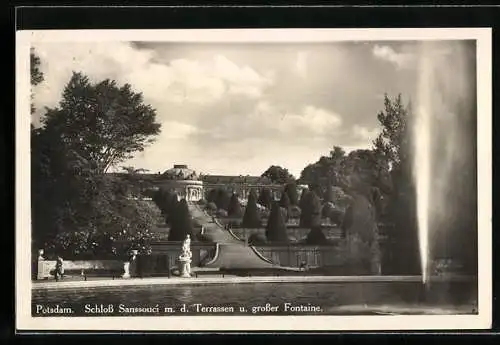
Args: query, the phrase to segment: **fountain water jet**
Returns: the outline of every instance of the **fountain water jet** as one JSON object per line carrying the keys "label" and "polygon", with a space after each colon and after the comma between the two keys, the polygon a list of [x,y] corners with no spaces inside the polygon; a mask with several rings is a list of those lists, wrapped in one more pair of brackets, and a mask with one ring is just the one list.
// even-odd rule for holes
{"label": "fountain water jet", "polygon": [[[471,58],[474,51],[468,42],[421,42],[418,56],[417,109],[410,121],[413,153],[413,177],[416,190],[416,209],[422,279],[424,286],[428,283],[435,251],[438,251],[436,243],[441,241],[440,255],[446,256],[449,240],[457,237],[457,220],[463,219],[463,212],[473,212],[460,204],[460,192],[464,185],[474,182],[465,173],[474,162],[468,152],[475,143],[469,139],[470,134],[470,110],[474,109],[475,75],[471,73]],[[471,195],[465,198],[475,197]]]}
{"label": "fountain water jet", "polygon": [[420,258],[422,273],[422,282],[425,284],[428,278],[429,241],[429,215],[428,210],[429,206],[430,184],[430,158],[431,154],[429,128],[429,112],[426,110],[421,110],[422,114],[418,118],[415,125],[414,134],[416,138],[416,151],[414,156],[419,168],[414,168],[414,176],[416,184],[417,200],[417,215]]}
{"label": "fountain water jet", "polygon": [[426,285],[428,278],[429,244],[429,201],[431,185],[431,163],[432,159],[431,140],[431,111],[430,88],[429,81],[431,77],[430,72],[430,65],[424,50],[420,58],[420,75],[418,87],[418,96],[419,106],[413,126],[413,130],[412,137],[414,141],[414,148],[413,177],[416,185],[418,234],[419,242],[420,259],[422,274],[422,282]]}

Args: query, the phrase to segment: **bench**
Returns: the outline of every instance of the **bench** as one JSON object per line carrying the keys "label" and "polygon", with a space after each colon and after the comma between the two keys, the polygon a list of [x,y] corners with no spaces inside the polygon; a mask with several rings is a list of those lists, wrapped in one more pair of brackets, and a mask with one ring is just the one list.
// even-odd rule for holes
{"label": "bench", "polygon": [[123,274],[123,270],[119,270],[99,269],[95,269],[91,270],[82,270],[80,274],[81,274],[86,282],[88,276],[89,277],[107,277],[111,276],[112,280],[116,278],[121,278]]}
{"label": "bench", "polygon": [[202,270],[200,271],[195,271],[193,272],[196,278],[198,278],[199,275],[222,275],[222,277],[225,277],[225,272],[219,271],[209,271]]}
{"label": "bench", "polygon": [[[114,280],[115,278],[119,278],[123,275],[123,270],[119,269],[68,269],[64,270],[63,279],[65,275],[72,276],[80,276],[86,282],[88,277],[110,277]],[[55,270],[51,270],[51,275],[54,276]]]}

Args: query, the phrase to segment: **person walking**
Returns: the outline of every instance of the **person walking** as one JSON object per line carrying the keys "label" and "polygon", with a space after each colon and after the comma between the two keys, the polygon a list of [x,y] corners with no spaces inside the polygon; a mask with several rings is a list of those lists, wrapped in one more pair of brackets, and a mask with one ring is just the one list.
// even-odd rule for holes
{"label": "person walking", "polygon": [[56,262],[55,273],[55,277],[56,281],[59,281],[59,279],[62,279],[64,275],[64,268],[63,266],[64,262],[61,256],[57,256]]}

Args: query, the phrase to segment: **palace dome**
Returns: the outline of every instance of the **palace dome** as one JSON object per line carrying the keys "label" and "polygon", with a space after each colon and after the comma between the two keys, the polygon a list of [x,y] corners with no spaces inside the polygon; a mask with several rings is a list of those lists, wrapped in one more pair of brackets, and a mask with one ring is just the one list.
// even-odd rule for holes
{"label": "palace dome", "polygon": [[198,176],[194,170],[190,169],[187,165],[181,164],[176,164],[172,168],[165,171],[162,175],[163,179],[174,180],[198,180]]}

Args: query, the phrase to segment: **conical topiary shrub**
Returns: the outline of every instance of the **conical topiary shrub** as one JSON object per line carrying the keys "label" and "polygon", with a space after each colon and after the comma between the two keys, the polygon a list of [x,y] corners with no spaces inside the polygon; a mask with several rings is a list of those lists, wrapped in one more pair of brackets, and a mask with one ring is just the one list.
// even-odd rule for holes
{"label": "conical topiary shrub", "polygon": [[290,205],[297,205],[299,204],[299,200],[297,191],[297,187],[296,183],[292,182],[293,183],[288,183],[285,187],[284,191],[287,196],[288,196]]}
{"label": "conical topiary shrub", "polygon": [[233,193],[230,200],[228,208],[227,213],[229,217],[238,217],[236,218],[242,217],[243,213],[237,194]]}
{"label": "conical topiary shrub", "polygon": [[288,237],[287,235],[285,222],[282,213],[281,208],[278,203],[275,202],[271,209],[271,213],[269,217],[266,229],[266,237],[269,242],[280,242],[284,243],[288,242]]}
{"label": "conical topiary shrub", "polygon": [[191,215],[189,211],[187,203],[185,199],[183,199],[179,202],[178,202],[175,208],[175,213],[172,213],[173,217],[171,220],[171,226],[168,241],[183,241],[188,233],[193,239],[193,227]]}
{"label": "conical topiary shrub", "polygon": [[306,244],[313,245],[325,245],[330,243],[324,234],[321,227],[320,226],[316,226],[311,229],[308,235],[306,240]]}
{"label": "conical topiary shrub", "polygon": [[260,192],[258,202],[261,205],[269,209],[270,209],[272,204],[273,198],[271,190],[268,188],[263,188]]}
{"label": "conical topiary shrub", "polygon": [[301,204],[300,226],[310,228],[321,225],[321,203],[316,193],[312,192],[307,192],[301,200],[302,206]]}
{"label": "conical topiary shrub", "polygon": [[247,228],[257,228],[261,227],[261,222],[258,211],[256,201],[256,196],[254,191],[252,190],[249,195],[242,222],[242,227]]}

